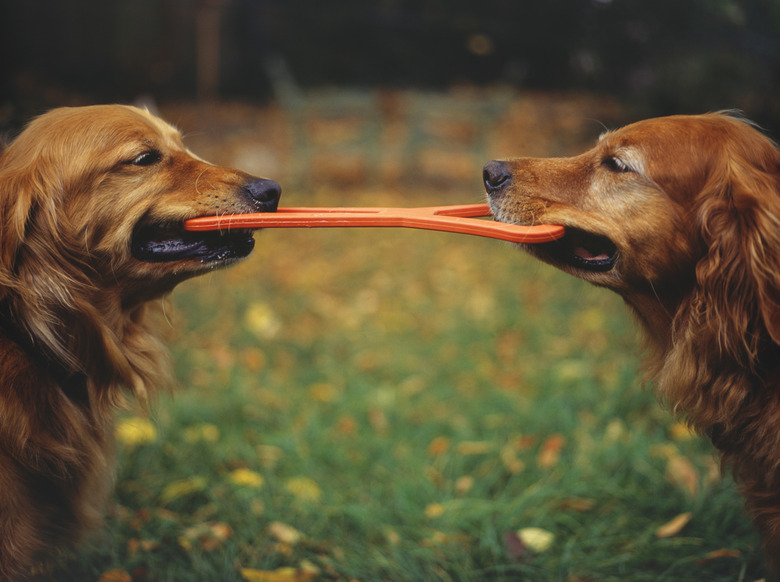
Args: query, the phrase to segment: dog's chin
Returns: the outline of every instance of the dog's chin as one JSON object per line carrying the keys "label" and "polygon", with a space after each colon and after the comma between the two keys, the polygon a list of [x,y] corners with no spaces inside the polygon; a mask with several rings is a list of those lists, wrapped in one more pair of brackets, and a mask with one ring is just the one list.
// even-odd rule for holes
{"label": "dog's chin", "polygon": [[134,230],[131,243],[131,254],[137,260],[145,263],[168,264],[180,266],[184,263],[191,264],[194,270],[230,264],[249,255],[254,247],[253,231],[241,229],[221,231],[192,232],[184,230],[182,226],[177,224],[158,225],[154,224],[141,224]]}
{"label": "dog's chin", "polygon": [[[617,246],[608,237],[567,225],[564,237],[551,242],[536,244],[521,244],[520,246],[537,258],[564,270],[580,275],[595,273],[602,273],[610,271],[615,267],[619,255]],[[496,220],[507,223],[529,225],[548,223],[544,220],[524,220],[513,216],[509,216],[499,208],[494,209]]]}

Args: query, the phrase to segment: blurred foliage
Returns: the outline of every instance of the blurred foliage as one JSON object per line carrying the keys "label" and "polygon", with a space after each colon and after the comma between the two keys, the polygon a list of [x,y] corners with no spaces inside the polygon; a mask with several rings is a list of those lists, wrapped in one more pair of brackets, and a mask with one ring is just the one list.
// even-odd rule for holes
{"label": "blurred foliage", "polygon": [[1,89],[3,102],[42,101],[48,96],[48,106],[64,99],[63,91],[79,91],[97,99],[132,99],[144,92],[162,98],[195,96],[199,53],[209,46],[198,18],[219,22],[219,96],[266,100],[274,95],[273,79],[268,76],[268,61],[283,58],[301,87],[337,86],[442,88],[460,84],[503,84],[522,89],[589,90],[625,98],[640,107],[643,113],[696,112],[719,108],[741,107],[751,117],[771,127],[780,119],[780,108],[775,98],[780,78],[780,5],[774,0],[550,0],[545,2],[518,0],[340,0],[326,4],[310,0],[71,0],[67,3],[54,0],[3,1],[0,5],[0,37],[5,55]]}

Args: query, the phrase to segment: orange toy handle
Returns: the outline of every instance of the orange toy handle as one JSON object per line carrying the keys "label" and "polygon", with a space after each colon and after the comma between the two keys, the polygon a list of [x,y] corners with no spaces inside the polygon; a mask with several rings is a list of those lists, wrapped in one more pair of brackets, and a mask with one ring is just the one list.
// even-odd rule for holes
{"label": "orange toy handle", "polygon": [[404,227],[468,234],[504,240],[519,243],[539,243],[552,241],[561,238],[565,232],[564,226],[551,225],[524,226],[477,219],[491,215],[488,204],[471,204],[465,205],[406,208],[358,207],[295,207],[279,208],[276,213],[258,213],[200,217],[188,220],[184,224],[185,230],[202,231],[240,228],[299,227]]}

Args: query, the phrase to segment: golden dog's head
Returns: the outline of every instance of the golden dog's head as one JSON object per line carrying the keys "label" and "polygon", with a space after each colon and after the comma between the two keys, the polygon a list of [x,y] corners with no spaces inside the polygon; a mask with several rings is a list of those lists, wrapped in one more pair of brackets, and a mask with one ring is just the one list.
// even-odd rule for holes
{"label": "golden dog's head", "polygon": [[45,271],[61,265],[78,280],[85,279],[74,273],[83,273],[90,284],[120,289],[125,306],[165,293],[181,280],[233,262],[251,253],[254,243],[251,231],[191,233],[181,228],[184,220],[204,215],[275,211],[281,191],[276,181],[255,178],[237,170],[210,165],[187,150],[178,131],[147,111],[127,106],[107,105],[53,110],[34,120],[0,156],[0,213],[2,270],[7,286],[28,276],[46,279]]}
{"label": "golden dog's head", "polygon": [[206,215],[275,211],[281,191],[277,182],[253,177],[237,170],[211,165],[187,151],[177,130],[146,111],[129,106],[109,105],[53,110],[34,120],[0,155],[0,302],[1,330],[7,327],[22,330],[22,343],[33,343],[68,373],[83,371],[101,383],[142,386],[144,370],[163,369],[155,354],[163,352],[145,315],[148,302],[167,293],[182,280],[235,262],[251,253],[254,243],[252,230],[233,230],[222,232],[189,233],[181,226],[186,219]]}

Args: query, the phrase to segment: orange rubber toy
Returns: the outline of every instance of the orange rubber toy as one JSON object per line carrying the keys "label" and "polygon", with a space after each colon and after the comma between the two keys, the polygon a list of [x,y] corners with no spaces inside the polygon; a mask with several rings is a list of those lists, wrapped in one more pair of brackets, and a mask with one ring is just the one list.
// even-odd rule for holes
{"label": "orange rubber toy", "polygon": [[561,238],[565,232],[564,226],[552,225],[525,226],[478,219],[492,215],[487,203],[462,205],[403,208],[364,207],[292,207],[280,208],[274,213],[257,213],[199,217],[184,222],[185,229],[192,231],[202,231],[245,228],[314,227],[403,227],[460,233],[492,238],[518,243],[539,243],[552,241]]}

